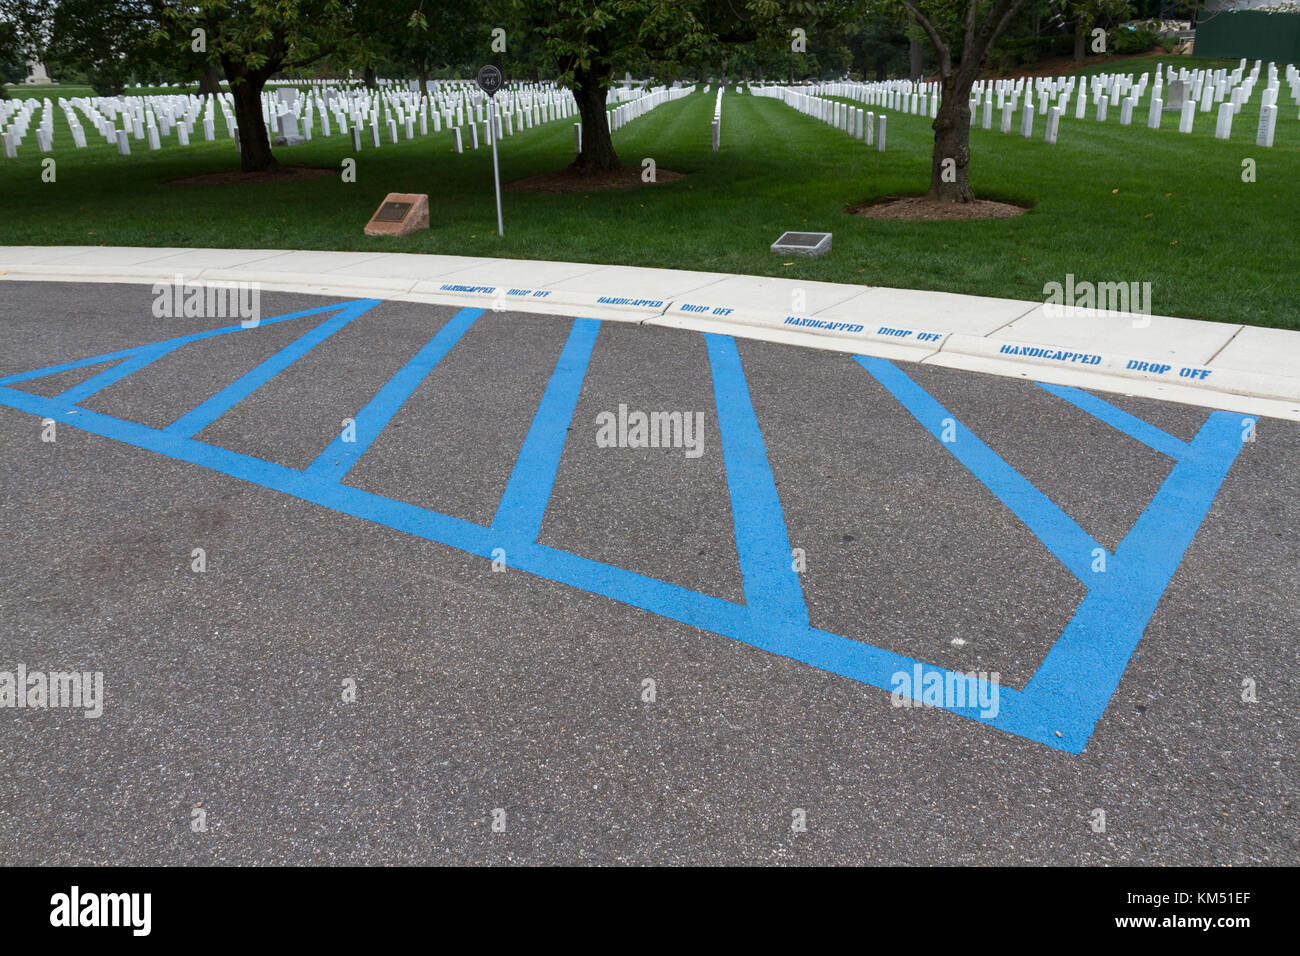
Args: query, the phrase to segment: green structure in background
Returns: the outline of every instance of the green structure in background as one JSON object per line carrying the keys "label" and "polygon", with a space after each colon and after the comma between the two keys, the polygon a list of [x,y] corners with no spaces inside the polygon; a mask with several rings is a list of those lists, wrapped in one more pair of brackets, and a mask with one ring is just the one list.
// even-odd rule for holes
{"label": "green structure in background", "polygon": [[1235,12],[1222,11],[1209,14],[1197,24],[1193,54],[1199,58],[1244,58],[1285,63],[1300,63],[1300,13],[1272,13],[1258,10]]}

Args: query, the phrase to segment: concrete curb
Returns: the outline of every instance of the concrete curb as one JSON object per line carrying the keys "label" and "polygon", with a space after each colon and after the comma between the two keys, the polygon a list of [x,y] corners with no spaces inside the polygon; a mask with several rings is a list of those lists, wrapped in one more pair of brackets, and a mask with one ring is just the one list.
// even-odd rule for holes
{"label": "concrete curb", "polygon": [[385,299],[541,313],[558,313],[717,333],[1109,391],[1300,421],[1300,332],[1166,317],[1077,310],[1049,310],[1040,302],[752,276],[592,264],[373,252],[0,246],[0,280],[147,283],[258,283],[263,290]]}

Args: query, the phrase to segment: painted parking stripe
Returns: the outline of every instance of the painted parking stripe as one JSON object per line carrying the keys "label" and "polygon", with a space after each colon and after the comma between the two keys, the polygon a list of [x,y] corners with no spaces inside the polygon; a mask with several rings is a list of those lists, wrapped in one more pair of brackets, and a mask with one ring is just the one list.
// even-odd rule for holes
{"label": "painted parking stripe", "polygon": [[152,363],[180,347],[180,343],[164,343],[137,350],[122,361],[59,394],[58,398],[71,404],[76,404],[92,396],[101,390]]}
{"label": "painted parking stripe", "polygon": [[261,319],[253,327],[239,324],[192,333],[166,340],[128,348],[19,373],[0,378],[0,386],[15,384],[65,372],[129,358],[143,351],[166,348],[166,352],[185,344],[218,336],[248,331],[253,328],[262,328],[308,316],[335,311],[343,307],[338,303]]}
{"label": "painted parking stripe", "polygon": [[460,340],[464,334],[483,313],[482,309],[466,308],[454,315],[408,363],[388,380],[354,418],[354,439],[346,442],[343,434],[338,435],[306,470],[307,474],[329,481],[340,481],[366,451],[388,423],[430,373]]}
{"label": "painted parking stripe", "polygon": [[[857,355],[856,360],[910,412],[920,425],[932,434],[946,449],[1014,514],[1073,575],[1086,585],[1090,582],[1096,552],[1105,550],[1058,506],[1015,470],[908,376],[887,360]],[[954,441],[943,441],[945,428],[951,428]]]}
{"label": "painted parking stripe", "polygon": [[755,623],[809,625],[809,617],[798,575],[794,570],[787,526],[734,338],[706,332],[705,337],[712,372],[716,407],[727,482],[732,506],[735,539],[747,605]]}
{"label": "painted parking stripe", "polygon": [[1176,460],[1189,450],[1188,443],[1171,435],[1143,420],[1090,393],[1078,388],[1041,383],[1036,383],[1038,387],[1068,402],[1150,448]]}
{"label": "painted parking stripe", "polygon": [[1090,732],[1103,714],[1155,609],[1213,502],[1224,478],[1242,447],[1243,422],[1253,423],[1255,419],[1217,410],[1211,413],[1184,455],[1176,463],[1153,499],[1118,546],[1108,572],[1098,575],[1083,602],[1024,690],[1039,703],[1070,714],[1074,723]]}
{"label": "painted parking stripe", "polygon": [[[921,670],[926,680],[953,683],[965,681],[967,676],[812,627],[757,625],[747,607],[512,535],[510,566],[541,578],[570,586],[887,691],[893,690],[896,676]],[[281,465],[188,438],[32,394],[0,387],[0,404],[198,466],[364,520],[488,559],[503,539],[500,531],[333,481],[324,481]],[[943,705],[939,708],[1057,749],[1080,753],[1088,739],[1011,688],[999,687],[999,707],[992,714],[974,706]]]}
{"label": "painted parking stripe", "polygon": [[189,437],[201,431],[254,391],[343,327],[378,304],[380,300],[357,300],[344,306],[332,317],[288,345],[216,394],[169,425],[164,431],[179,437]]}
{"label": "painted parking stripe", "polygon": [[600,325],[599,320],[579,318],[575,320],[522,447],[493,520],[492,527],[503,534],[527,541],[536,541],[552,491],[563,448]]}
{"label": "painted parking stripe", "polygon": [[[536,543],[535,538],[548,500],[599,323],[576,320],[521,453],[492,527],[482,526],[341,484],[323,472],[298,471],[180,435],[0,386],[0,404],[45,417],[486,558],[506,541],[512,567],[675,620],[857,681],[918,699],[915,691],[899,691],[899,676],[913,674],[912,689],[932,682],[990,690],[985,682],[801,623],[793,592],[784,590],[778,568],[788,568],[788,535],[734,341],[726,336],[707,337],[724,457],[742,561],[747,605],[740,605]],[[1153,611],[1241,447],[1242,432],[1254,419],[1215,411],[1180,457],[1156,496],[1117,549],[1105,573],[1085,581],[1090,590],[1071,623],[1023,691],[997,686],[997,707],[949,700],[932,706],[1057,749],[1080,754],[1109,701]],[[939,440],[938,425],[949,413],[891,362],[858,359]],[[967,469],[987,487],[1021,477],[957,422]],[[100,356],[11,377],[18,382],[113,357]],[[266,320],[262,324],[348,308],[337,304]],[[239,326],[181,337],[186,340],[238,330]],[[1031,515],[1031,530],[1058,527]],[[999,500],[1021,503],[1023,488]],[[130,356],[153,347],[142,346],[112,355]],[[368,300],[351,305],[364,311],[377,303]]]}
{"label": "painted parking stripe", "polygon": [[[1243,432],[1255,419],[1221,411],[1211,412],[1193,442],[1162,441],[1154,435],[1159,430],[1101,400],[1091,401],[1072,391],[1063,397],[1124,432],[1162,445],[1163,452],[1175,458],[1175,465],[1149,504],[1105,564],[1090,566],[1088,576],[1079,578],[1089,592],[1021,694],[1021,702],[1048,716],[1086,741],[1101,718],[1163,594],[1210,507],[1223,480],[1242,447]],[[938,405],[904,373],[883,360],[857,358],[924,425],[937,414],[951,417]],[[944,446],[1020,518],[1050,551],[1053,545],[1037,530],[1052,524],[1027,521],[998,490],[1009,469],[992,451],[971,456],[969,446],[962,448],[962,437]]]}

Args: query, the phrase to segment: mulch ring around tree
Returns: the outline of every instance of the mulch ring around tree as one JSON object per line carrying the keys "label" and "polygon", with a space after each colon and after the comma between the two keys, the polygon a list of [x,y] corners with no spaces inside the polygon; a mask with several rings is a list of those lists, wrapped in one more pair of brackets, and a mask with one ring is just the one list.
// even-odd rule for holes
{"label": "mulch ring around tree", "polygon": [[927,221],[991,219],[1002,219],[1015,217],[1028,211],[1028,207],[1003,202],[977,199],[968,203],[956,203],[942,202],[921,197],[887,196],[851,207],[846,211],[851,214],[880,220]]}
{"label": "mulch ring around tree", "polygon": [[233,170],[203,174],[165,181],[163,185],[176,186],[211,186],[294,182],[339,175],[339,171],[335,169],[295,166],[278,166],[269,170],[252,172]]}
{"label": "mulch ring around tree", "polygon": [[510,191],[545,193],[570,193],[646,187],[682,179],[686,174],[660,168],[655,169],[654,182],[645,182],[642,177],[644,169],[637,165],[624,165],[611,170],[596,170],[584,172],[571,165],[558,171],[545,173],[503,184],[503,189]]}

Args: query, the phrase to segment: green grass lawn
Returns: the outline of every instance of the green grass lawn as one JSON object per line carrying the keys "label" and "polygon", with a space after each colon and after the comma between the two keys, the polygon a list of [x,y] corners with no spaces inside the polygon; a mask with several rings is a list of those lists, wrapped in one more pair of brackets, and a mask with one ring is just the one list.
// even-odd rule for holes
{"label": "green grass lawn", "polygon": [[[57,182],[44,184],[33,131],[15,160],[0,160],[0,243],[238,247],[420,252],[627,264],[783,276],[1039,300],[1048,281],[1150,281],[1154,313],[1300,329],[1296,229],[1300,221],[1300,125],[1284,84],[1274,148],[1254,146],[1260,87],[1234,124],[1232,141],[1213,139],[1214,114],[1200,114],[1193,135],[1178,134],[1176,114],[1167,113],[1161,131],[1145,129],[1146,106],[1135,109],[1133,126],[1120,127],[1116,106],[1105,124],[1064,118],[1057,147],[1044,144],[1040,119],[1033,140],[992,131],[972,131],[972,184],[978,196],[1031,205],[1029,213],[1014,219],[967,222],[882,222],[845,214],[850,205],[881,196],[919,193],[928,186],[932,134],[928,119],[889,113],[888,151],[883,154],[772,99],[729,93],[724,96],[722,150],[712,153],[709,130],[714,94],[701,92],[655,110],[615,133],[615,144],[625,164],[652,157],[660,168],[689,173],[685,180],[628,190],[554,195],[505,193],[505,238],[496,236],[490,150],[454,154],[449,132],[358,153],[356,184],[333,177],[289,184],[198,187],[163,186],[168,179],[236,167],[239,155],[227,138],[151,152],[138,140],[128,160],[88,128],[89,150],[74,150],[61,111],[55,115]],[[572,160],[572,123],[560,121],[507,138],[500,147],[503,182],[557,169]],[[429,193],[432,229],[405,239],[364,237],[362,225],[389,191]],[[834,232],[834,251],[824,259],[792,261],[769,254],[769,244],[787,228]],[[348,137],[336,136],[276,152],[281,162],[335,168],[352,153]],[[1257,161],[1257,183],[1242,182],[1242,160]],[[1131,73],[1153,68],[1155,59],[1114,65]],[[1205,66],[1205,62],[1173,57],[1175,64]]]}

